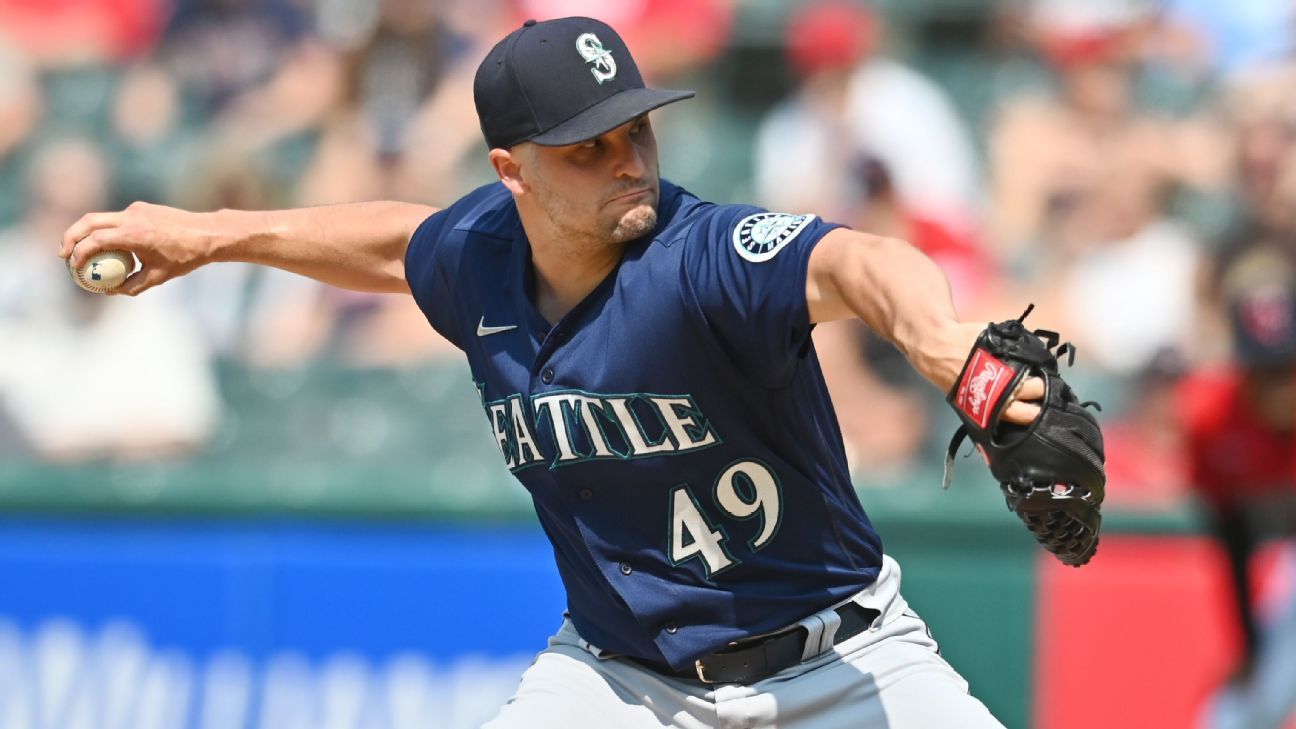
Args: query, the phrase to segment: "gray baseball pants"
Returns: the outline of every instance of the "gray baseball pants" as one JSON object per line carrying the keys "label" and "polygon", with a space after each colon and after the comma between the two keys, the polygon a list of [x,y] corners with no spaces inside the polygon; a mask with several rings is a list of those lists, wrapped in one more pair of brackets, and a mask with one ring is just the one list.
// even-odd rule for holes
{"label": "gray baseball pants", "polygon": [[940,656],[923,620],[910,610],[899,592],[900,570],[895,561],[886,556],[878,581],[851,599],[880,613],[870,629],[833,646],[832,635],[839,619],[830,608],[799,622],[810,631],[803,662],[752,685],[711,685],[660,674],[629,660],[611,655],[583,640],[567,619],[523,676],[517,691],[485,729],[643,729],[669,727],[684,729],[816,729],[845,728],[894,729],[1002,729],[1002,725],[969,693],[966,681]]}

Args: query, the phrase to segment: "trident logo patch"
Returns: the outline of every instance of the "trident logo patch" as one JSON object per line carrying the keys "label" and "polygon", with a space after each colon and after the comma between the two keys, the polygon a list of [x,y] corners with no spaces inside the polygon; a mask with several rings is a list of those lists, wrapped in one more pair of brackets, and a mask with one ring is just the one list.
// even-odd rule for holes
{"label": "trident logo patch", "polygon": [[577,38],[576,45],[578,51],[585,61],[594,65],[589,69],[599,84],[615,77],[617,72],[616,64],[610,52],[604,48],[600,40],[592,33],[584,33]]}

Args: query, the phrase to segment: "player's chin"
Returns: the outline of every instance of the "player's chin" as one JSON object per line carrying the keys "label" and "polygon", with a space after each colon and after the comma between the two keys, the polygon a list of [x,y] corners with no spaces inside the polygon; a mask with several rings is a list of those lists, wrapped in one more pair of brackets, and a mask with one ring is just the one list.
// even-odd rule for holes
{"label": "player's chin", "polygon": [[635,206],[620,216],[610,236],[614,241],[620,243],[629,241],[645,235],[652,231],[657,222],[657,212],[654,205],[644,203]]}

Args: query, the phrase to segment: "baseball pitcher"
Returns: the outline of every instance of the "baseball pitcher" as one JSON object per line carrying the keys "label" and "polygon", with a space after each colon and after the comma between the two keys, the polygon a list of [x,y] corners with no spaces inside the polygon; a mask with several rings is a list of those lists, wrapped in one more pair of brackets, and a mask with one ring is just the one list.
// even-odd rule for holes
{"label": "baseball pitcher", "polygon": [[128,250],[142,263],[119,291],[132,296],[208,262],[238,260],[280,267],[341,287],[410,294],[435,329],[465,353],[502,461],[531,494],[568,595],[568,614],[490,727],[1000,727],[941,656],[923,621],[904,603],[899,565],[889,557],[852,488],[838,426],[810,338],[815,323],[856,316],[899,347],[913,365],[948,396],[1016,511],[1044,545],[1069,564],[1082,564],[1094,553],[1104,481],[1101,436],[1092,416],[1058,374],[1058,337],[1026,329],[1020,318],[993,325],[959,322],[942,271],[905,242],[872,236],[823,221],[810,212],[791,213],[709,203],[660,177],[650,111],[693,94],[646,88],[633,59],[614,29],[587,17],[525,23],[497,44],[478,69],[473,96],[497,180],[440,210],[407,203],[379,202],[285,211],[193,213],[139,202],[123,211],[89,214],[68,229],[59,253],[76,264],[102,250]]}

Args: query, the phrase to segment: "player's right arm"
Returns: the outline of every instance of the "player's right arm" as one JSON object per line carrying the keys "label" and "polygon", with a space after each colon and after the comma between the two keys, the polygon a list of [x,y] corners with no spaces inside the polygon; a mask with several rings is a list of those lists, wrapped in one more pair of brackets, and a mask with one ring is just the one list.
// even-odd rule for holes
{"label": "player's right arm", "polygon": [[370,202],[276,211],[224,210],[198,213],[138,201],[120,212],[88,213],[66,230],[58,254],[78,266],[94,253],[105,250],[127,250],[140,259],[141,267],[115,292],[132,296],[212,262],[239,261],[276,267],[344,288],[371,292],[410,293],[405,274],[405,250],[415,231],[437,208],[403,202]]}

